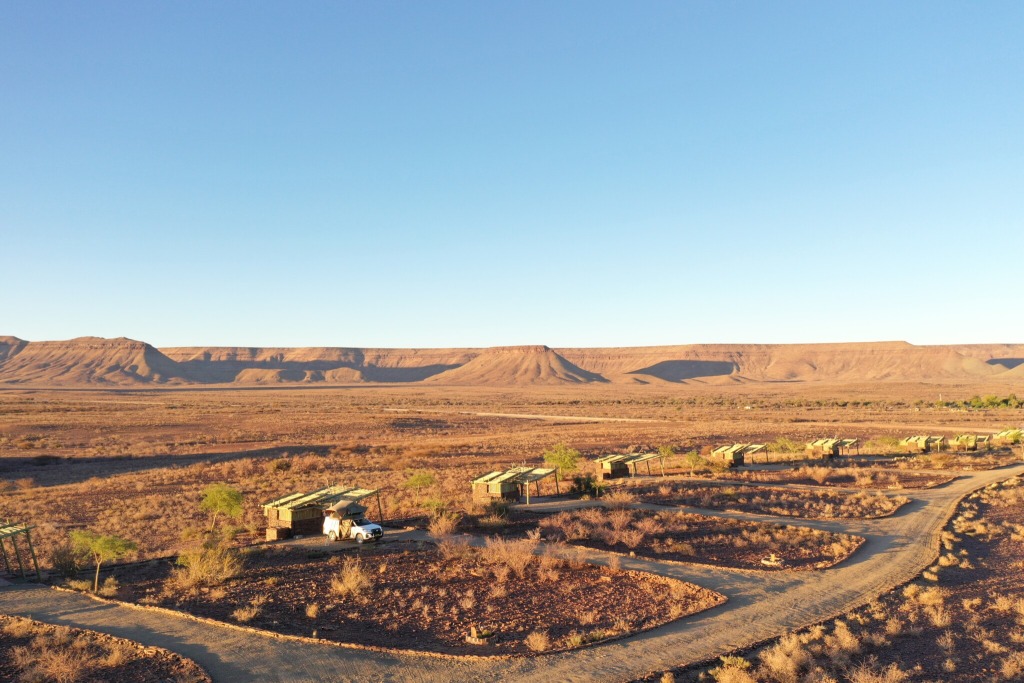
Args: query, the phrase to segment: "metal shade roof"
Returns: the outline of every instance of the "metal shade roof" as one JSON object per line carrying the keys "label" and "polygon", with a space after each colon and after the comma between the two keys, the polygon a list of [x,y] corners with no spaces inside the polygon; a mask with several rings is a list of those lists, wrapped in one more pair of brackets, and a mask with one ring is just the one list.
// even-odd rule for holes
{"label": "metal shade roof", "polygon": [[294,493],[263,504],[261,507],[293,510],[304,507],[313,506],[325,508],[342,503],[347,504],[361,500],[377,493],[378,489],[365,489],[335,485],[309,493]]}
{"label": "metal shade roof", "polygon": [[647,461],[661,456],[659,453],[644,453],[642,454],[616,454],[608,455],[597,458],[596,462],[602,464],[607,464],[621,462],[628,465]]}
{"label": "metal shade roof", "polygon": [[535,482],[545,478],[555,473],[556,468],[533,468],[532,467],[519,467],[511,468],[505,471],[493,471],[473,480],[472,484],[479,484],[484,483],[489,484],[507,482],[517,484],[526,484]]}
{"label": "metal shade roof", "polygon": [[20,524],[4,523],[0,525],[0,539],[11,537],[19,534],[26,533],[34,527],[29,526],[25,524]]}
{"label": "metal shade roof", "polygon": [[766,448],[765,444],[733,444],[721,446],[715,449],[712,454],[715,455],[730,456],[738,454],[743,455],[751,455]]}

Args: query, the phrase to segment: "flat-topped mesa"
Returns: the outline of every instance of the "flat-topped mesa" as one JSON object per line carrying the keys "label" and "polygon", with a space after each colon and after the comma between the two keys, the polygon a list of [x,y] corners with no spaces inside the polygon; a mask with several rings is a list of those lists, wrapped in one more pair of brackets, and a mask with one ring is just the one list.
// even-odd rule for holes
{"label": "flat-topped mesa", "polygon": [[0,363],[0,381],[7,383],[67,385],[82,384],[102,384],[125,385],[148,383],[184,382],[179,365],[147,343],[122,337],[118,338],[81,337],[75,339],[60,341],[28,342]]}
{"label": "flat-topped mesa", "polygon": [[551,348],[545,345],[515,345],[511,346],[498,346],[488,347],[481,350],[480,355],[494,353],[543,353],[552,351]]}
{"label": "flat-topped mesa", "polygon": [[334,347],[190,347],[158,349],[142,341],[125,338],[84,337],[64,341],[28,342],[13,336],[0,336],[0,384],[48,386],[178,384],[300,384],[415,383],[493,386],[609,383],[652,384],[764,382],[985,381],[1017,381],[1024,376],[1024,344],[917,346],[904,342],[796,344],[704,344],[640,347],[553,349],[545,345],[418,349]]}

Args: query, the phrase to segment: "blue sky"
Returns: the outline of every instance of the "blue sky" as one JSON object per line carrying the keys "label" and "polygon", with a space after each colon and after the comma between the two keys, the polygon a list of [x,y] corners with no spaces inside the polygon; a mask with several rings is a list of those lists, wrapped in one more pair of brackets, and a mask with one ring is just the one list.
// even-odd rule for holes
{"label": "blue sky", "polygon": [[0,3],[0,250],[3,266],[0,333],[38,340],[88,335],[133,337],[159,345],[462,346],[544,343],[558,347],[732,342],[807,342],[905,339],[915,343],[1024,342],[1020,288],[1024,224],[1024,4],[1017,2],[654,3],[550,2],[480,3],[68,3],[17,1]]}

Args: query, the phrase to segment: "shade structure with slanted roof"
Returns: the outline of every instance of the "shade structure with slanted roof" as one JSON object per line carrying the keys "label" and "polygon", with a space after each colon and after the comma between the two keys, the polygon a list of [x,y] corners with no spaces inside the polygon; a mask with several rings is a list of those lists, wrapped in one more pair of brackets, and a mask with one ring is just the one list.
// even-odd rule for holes
{"label": "shade structure with slanted roof", "polygon": [[1009,429],[1003,430],[992,436],[992,441],[998,445],[1011,445],[1019,443],[1024,439],[1024,430],[1016,428]]}
{"label": "shade structure with slanted roof", "polygon": [[765,444],[734,444],[720,446],[712,451],[712,455],[721,459],[729,467],[733,467],[745,464],[746,458],[766,448]]}
{"label": "shade structure with slanted roof", "polygon": [[850,455],[855,447],[859,453],[858,439],[821,438],[808,443],[805,448],[808,457],[830,457],[842,455]]}
{"label": "shade structure with slanted roof", "polygon": [[[0,550],[7,575],[15,575],[14,567],[11,561],[13,557],[17,564],[18,572],[22,578],[27,578],[26,564],[30,558],[37,580],[42,580],[36,556],[31,540],[30,532],[33,527],[18,523],[5,522],[0,524]],[[18,546],[18,538],[24,539],[29,555],[23,559],[21,551]],[[10,544],[12,555],[8,554],[8,543]]]}
{"label": "shade structure with slanted roof", "polygon": [[[521,466],[502,471],[492,471],[472,481],[473,498],[478,501],[501,500],[519,501],[525,494],[527,504],[529,504],[530,490],[530,484],[535,484],[539,495],[539,482],[544,479],[557,473],[557,468],[537,468]],[[555,480],[556,492],[560,492],[558,486],[558,479],[556,475]]]}
{"label": "shade structure with slanted roof", "polygon": [[[640,453],[638,454],[615,454],[598,457],[595,462],[600,466],[599,475],[602,479],[610,479],[630,476],[630,467],[632,466],[632,475],[637,476],[637,465],[641,463],[647,463],[647,470],[650,475],[650,461],[656,458],[663,457],[658,453]],[[664,474],[664,464],[662,460],[662,474]]]}
{"label": "shade structure with slanted roof", "polygon": [[926,453],[936,451],[942,451],[945,447],[945,437],[939,436],[915,435],[901,440],[900,445],[907,453]]}
{"label": "shade structure with slanted roof", "polygon": [[368,489],[335,485],[308,493],[293,493],[263,504],[264,513],[268,521],[268,538],[288,536],[276,530],[287,529],[293,534],[314,534],[322,531],[323,517],[327,514],[335,514],[343,516],[365,512],[366,508],[357,503],[371,496],[376,496],[378,512],[383,519],[378,489]]}
{"label": "shade structure with slanted roof", "polygon": [[[971,434],[960,434],[950,440],[950,446],[953,451],[977,451],[979,444],[979,436]],[[980,443],[984,443],[988,440],[984,441]]]}

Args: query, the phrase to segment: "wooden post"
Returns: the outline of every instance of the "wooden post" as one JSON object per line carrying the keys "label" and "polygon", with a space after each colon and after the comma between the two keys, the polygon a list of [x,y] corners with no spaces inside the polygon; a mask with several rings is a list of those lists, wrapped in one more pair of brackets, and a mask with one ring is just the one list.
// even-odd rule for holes
{"label": "wooden post", "polygon": [[41,572],[40,572],[36,555],[33,546],[31,542],[30,533],[27,529],[25,533],[28,546],[37,578],[38,582],[42,582]]}
{"label": "wooden post", "polygon": [[665,474],[665,470],[664,468],[665,462],[665,458],[663,457],[659,459],[661,470],[662,475],[664,478]]}
{"label": "wooden post", "polygon": [[18,563],[19,569],[22,577],[24,578],[26,574],[21,558],[20,552],[17,547],[16,536],[11,536],[12,543]]}
{"label": "wooden post", "polygon": [[380,498],[379,491],[375,495],[377,501],[379,517],[379,522],[383,523],[384,519]]}
{"label": "wooden post", "polygon": [[529,483],[527,482],[525,487],[526,499],[526,504],[529,505],[530,503],[530,496]]}
{"label": "wooden post", "polygon": [[3,538],[0,538],[0,551],[2,554],[6,568],[7,574],[13,574],[13,571],[11,567]]}
{"label": "wooden post", "polygon": [[647,460],[647,468],[649,476],[651,476],[650,461],[651,460]]}
{"label": "wooden post", "polygon": [[560,496],[559,479],[559,474],[557,470],[556,469],[555,475],[555,479],[556,495]]}

